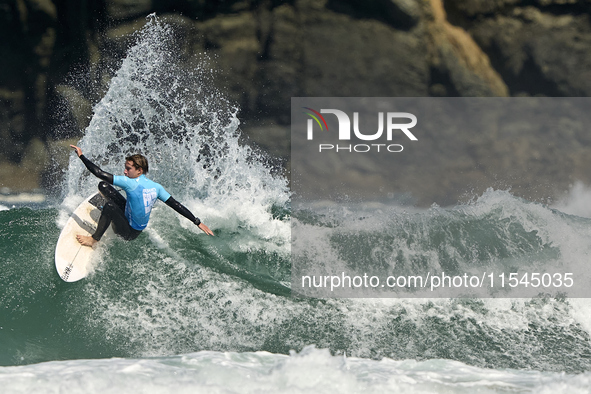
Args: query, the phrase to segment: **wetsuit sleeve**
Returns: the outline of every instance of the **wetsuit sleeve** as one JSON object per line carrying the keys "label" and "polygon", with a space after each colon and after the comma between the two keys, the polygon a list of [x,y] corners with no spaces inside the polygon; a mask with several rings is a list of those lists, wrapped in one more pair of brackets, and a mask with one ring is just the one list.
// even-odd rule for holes
{"label": "wetsuit sleeve", "polygon": [[83,155],[79,156],[79,157],[82,161],[88,170],[94,175],[100,179],[105,181],[111,184],[113,184],[113,175],[102,170]]}
{"label": "wetsuit sleeve", "polygon": [[196,225],[198,225],[201,223],[200,219],[196,217],[185,207],[177,201],[172,197],[169,197],[165,202],[168,206],[175,210],[175,211],[188,219]]}

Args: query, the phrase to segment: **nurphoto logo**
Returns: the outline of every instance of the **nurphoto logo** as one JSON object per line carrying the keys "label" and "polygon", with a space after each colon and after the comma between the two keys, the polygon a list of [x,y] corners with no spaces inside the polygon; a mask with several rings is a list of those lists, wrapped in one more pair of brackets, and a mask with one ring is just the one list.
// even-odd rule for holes
{"label": "nurphoto logo", "polygon": [[[417,125],[417,119],[415,115],[405,112],[378,112],[378,131],[367,134],[361,131],[359,125],[359,112],[353,112],[353,127],[351,127],[351,119],[345,112],[337,109],[321,109],[317,111],[309,107],[302,107],[307,111],[303,113],[311,117],[307,122],[307,140],[314,140],[314,128],[316,123],[321,132],[329,132],[328,124],[325,118],[322,114],[330,114],[335,115],[338,122],[338,141],[350,141],[352,137],[352,130],[355,137],[362,141],[376,141],[383,137],[384,129],[386,130],[385,140],[388,142],[392,141],[394,136],[400,135],[400,131],[413,142],[418,140],[414,134],[409,130]],[[385,151],[394,153],[403,151],[403,146],[399,144],[373,143],[369,144],[341,145],[327,144],[319,144],[319,152],[327,151],[364,153],[372,151],[380,152]],[[406,122],[401,122],[401,120],[406,120]]]}

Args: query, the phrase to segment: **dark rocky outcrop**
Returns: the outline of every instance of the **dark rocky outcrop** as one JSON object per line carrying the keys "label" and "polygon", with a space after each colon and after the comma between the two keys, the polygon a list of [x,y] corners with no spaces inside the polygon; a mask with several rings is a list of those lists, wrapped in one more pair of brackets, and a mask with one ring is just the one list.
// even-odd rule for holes
{"label": "dark rocky outcrop", "polygon": [[[591,26],[589,19],[591,0],[245,0],[215,2],[200,0],[76,0],[7,0],[0,7],[1,60],[0,71],[0,136],[4,142],[0,148],[0,161],[15,163],[36,162],[43,168],[56,168],[60,163],[48,164],[54,152],[61,152],[54,141],[79,137],[87,124],[94,104],[101,98],[118,63],[132,41],[131,34],[144,24],[146,15],[155,12],[176,28],[184,54],[207,52],[215,59],[219,86],[240,107],[244,130],[252,140],[278,156],[287,157],[289,153],[290,98],[294,96],[589,96],[591,89]],[[589,182],[581,169],[570,171],[558,167],[554,180],[557,190],[563,190],[574,177]],[[505,147],[502,154],[511,156],[524,147],[516,146],[510,149]],[[494,166],[498,164],[483,157],[481,165]],[[45,155],[31,152],[39,152],[39,143],[46,146]],[[449,173],[451,187],[460,187]],[[522,179],[515,183],[531,184],[533,179]],[[534,134],[523,141],[529,145],[535,138]],[[520,165],[531,165],[526,156]],[[0,178],[0,184],[8,184],[7,178]],[[579,157],[589,148],[581,147]],[[412,190],[414,185],[400,185]]]}

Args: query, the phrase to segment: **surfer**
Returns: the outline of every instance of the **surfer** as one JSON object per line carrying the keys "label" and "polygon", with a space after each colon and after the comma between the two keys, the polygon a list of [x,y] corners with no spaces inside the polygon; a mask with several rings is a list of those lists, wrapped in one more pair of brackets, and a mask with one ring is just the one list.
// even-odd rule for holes
{"label": "surfer", "polygon": [[[148,171],[148,160],[142,155],[138,154],[126,157],[124,176],[113,175],[102,170],[82,154],[81,148],[70,144],[90,172],[102,180],[99,184],[99,190],[107,200],[103,207],[95,233],[91,236],[77,235],[78,242],[86,246],[94,246],[101,238],[111,224],[114,232],[126,240],[134,240],[145,229],[148,223],[151,211],[156,199],[160,199],[177,212],[191,221],[207,234],[214,236],[213,232],[185,207],[177,201],[159,184],[148,179],[145,175]],[[120,187],[126,192],[127,199],[122,196],[112,185]]]}

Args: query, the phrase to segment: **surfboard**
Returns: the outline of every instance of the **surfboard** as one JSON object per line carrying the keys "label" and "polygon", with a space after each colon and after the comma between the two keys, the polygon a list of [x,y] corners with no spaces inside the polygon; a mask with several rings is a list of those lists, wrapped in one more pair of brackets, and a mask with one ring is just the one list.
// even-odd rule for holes
{"label": "surfboard", "polygon": [[55,255],[55,263],[56,269],[61,279],[67,282],[74,282],[84,278],[91,272],[92,264],[92,259],[95,254],[95,250],[90,247],[81,245],[76,239],[76,235],[80,234],[85,235],[92,235],[96,228],[101,212],[102,207],[106,200],[99,192],[90,196],[77,207],[68,220],[61,232],[56,246]]}

